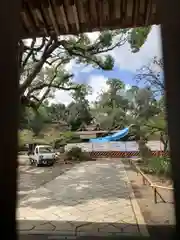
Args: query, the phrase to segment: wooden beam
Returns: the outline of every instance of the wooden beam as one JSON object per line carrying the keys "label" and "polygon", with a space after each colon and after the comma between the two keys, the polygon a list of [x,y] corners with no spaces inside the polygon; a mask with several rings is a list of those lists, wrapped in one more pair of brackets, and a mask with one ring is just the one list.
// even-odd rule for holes
{"label": "wooden beam", "polygon": [[140,4],[139,6],[139,0],[135,0],[137,1],[133,1],[133,5],[132,20],[132,26],[136,26],[136,25],[138,21],[138,16],[139,12],[138,12]]}
{"label": "wooden beam", "polygon": [[79,32],[80,30],[80,24],[79,20],[78,11],[76,6],[77,2],[76,4],[75,0],[71,0],[71,4],[73,11],[74,18],[76,26],[77,31]]}
{"label": "wooden beam", "polygon": [[28,18],[31,25],[35,32],[36,31],[37,32],[39,30],[36,24],[35,20],[33,16],[32,10],[33,8],[31,2],[26,2],[26,11],[27,9],[26,13]]}
{"label": "wooden beam", "polygon": [[124,23],[126,19],[125,20],[126,15],[127,1],[128,0],[121,0],[120,3],[120,11],[119,9],[120,13],[120,24],[124,24]]}
{"label": "wooden beam", "polygon": [[28,28],[28,31],[31,33],[37,33],[37,30],[36,25],[33,18],[31,13],[29,9],[29,7],[26,2],[23,2],[23,6],[21,11],[20,14],[22,18],[25,23],[25,24]]}
{"label": "wooden beam", "polygon": [[56,16],[54,14],[54,10],[53,12],[52,6],[50,0],[48,0],[49,5],[48,10],[50,16],[54,29],[57,36],[61,35],[60,34],[59,28],[56,22]]}
{"label": "wooden beam", "polygon": [[43,30],[46,36],[49,36],[49,33],[47,29],[48,29],[47,24],[47,23],[41,10],[42,9],[35,9],[34,11],[36,12],[37,16],[42,23],[42,27],[44,24]]}
{"label": "wooden beam", "polygon": [[147,0],[147,3],[145,7],[145,26],[147,26],[150,21],[151,16],[152,12],[152,0]]}
{"label": "wooden beam", "polygon": [[101,30],[103,23],[103,4],[102,0],[96,0],[96,11],[98,22],[96,23],[100,30]]}
{"label": "wooden beam", "polygon": [[114,0],[108,0],[109,14],[109,20],[112,20],[116,18],[115,13],[115,7]]}
{"label": "wooden beam", "polygon": [[64,7],[63,2],[60,6],[60,10],[62,15],[62,20],[63,18],[64,26],[67,34],[68,32],[69,34],[69,28],[67,19]]}

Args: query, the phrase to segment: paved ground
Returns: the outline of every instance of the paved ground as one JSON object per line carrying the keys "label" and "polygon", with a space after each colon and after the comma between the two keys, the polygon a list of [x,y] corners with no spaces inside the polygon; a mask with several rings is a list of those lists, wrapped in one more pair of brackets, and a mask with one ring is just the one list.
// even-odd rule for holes
{"label": "paved ground", "polygon": [[[67,171],[62,172],[59,165],[47,170],[44,168],[30,168],[30,172],[49,171],[51,174],[41,174],[44,178],[45,183],[39,180],[39,187],[32,187],[33,181],[31,186],[20,198],[19,205],[17,212],[18,228],[21,232],[30,233],[46,232],[55,234],[76,235],[78,236],[83,235],[116,235],[120,234],[135,235],[147,234],[145,223],[136,200],[133,194],[132,190],[121,160],[102,160],[77,164]],[[28,181],[30,181],[30,177],[25,180],[22,177],[28,169],[25,171],[25,166],[21,167],[19,191],[26,185],[28,189]],[[57,172],[59,176],[51,181],[52,172]],[[45,178],[49,175],[49,179]]]}
{"label": "paved ground", "polygon": [[19,163],[20,165],[18,169],[19,170],[18,189],[19,187],[18,195],[19,199],[23,198],[34,191],[34,190],[47,183],[51,181],[66,171],[68,171],[72,166],[69,164],[56,163],[54,166],[50,167],[39,167],[39,168],[32,166],[29,165],[28,157],[24,155],[19,157]]}

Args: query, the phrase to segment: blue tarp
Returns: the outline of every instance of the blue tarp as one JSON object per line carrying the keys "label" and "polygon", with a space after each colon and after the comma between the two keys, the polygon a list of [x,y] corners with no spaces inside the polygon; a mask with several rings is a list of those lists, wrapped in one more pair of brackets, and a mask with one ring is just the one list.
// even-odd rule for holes
{"label": "blue tarp", "polygon": [[127,135],[129,132],[129,128],[123,128],[125,129],[121,130],[120,131],[113,134],[112,135],[100,138],[98,138],[90,139],[89,141],[93,143],[94,142],[106,142],[115,141],[120,139]]}

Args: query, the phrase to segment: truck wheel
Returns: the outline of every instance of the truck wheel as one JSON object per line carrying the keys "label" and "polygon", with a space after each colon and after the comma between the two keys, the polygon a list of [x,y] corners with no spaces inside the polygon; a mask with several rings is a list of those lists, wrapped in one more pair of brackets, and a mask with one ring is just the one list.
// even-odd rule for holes
{"label": "truck wheel", "polygon": [[40,166],[37,160],[35,162],[35,166],[38,167]]}
{"label": "truck wheel", "polygon": [[33,165],[33,161],[30,157],[29,159],[29,164],[32,165]]}

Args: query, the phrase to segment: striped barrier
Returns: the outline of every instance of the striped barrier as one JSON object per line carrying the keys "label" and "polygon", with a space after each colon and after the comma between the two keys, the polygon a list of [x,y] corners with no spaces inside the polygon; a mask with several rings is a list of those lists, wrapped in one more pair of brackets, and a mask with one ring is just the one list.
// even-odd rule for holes
{"label": "striped barrier", "polygon": [[[123,158],[136,157],[140,156],[140,152],[138,151],[125,152],[113,151],[100,151],[94,152],[96,151],[89,153],[92,158]],[[155,156],[169,156],[169,152],[157,151],[152,151],[152,155]]]}

